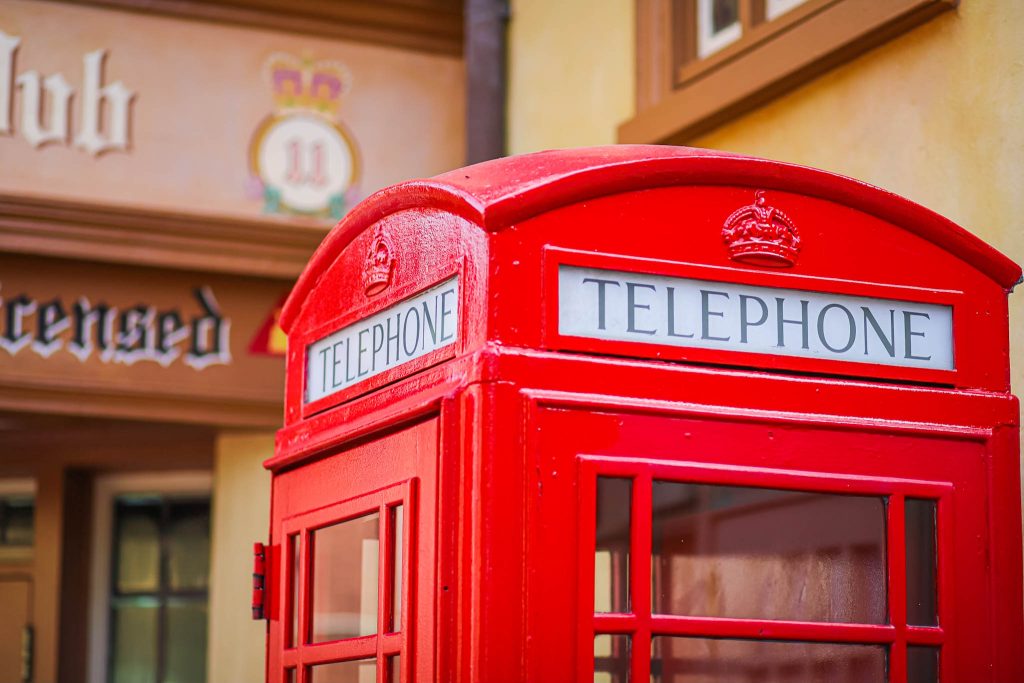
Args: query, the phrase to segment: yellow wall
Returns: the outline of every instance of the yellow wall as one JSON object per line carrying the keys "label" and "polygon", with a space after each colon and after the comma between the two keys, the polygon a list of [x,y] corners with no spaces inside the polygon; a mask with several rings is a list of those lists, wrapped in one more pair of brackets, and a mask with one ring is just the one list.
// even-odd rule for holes
{"label": "yellow wall", "polygon": [[[1024,214],[1024,10],[1024,3],[1017,0],[965,0],[957,10],[945,13],[909,33],[696,140],[690,144],[805,164],[839,172],[902,194],[960,223],[1017,261],[1024,262],[1024,233],[1017,218]],[[509,152],[613,143],[616,125],[632,116],[634,104],[634,0],[611,0],[597,4],[588,0],[514,0],[510,37]],[[1011,298],[1014,390],[1024,392],[1024,288]]]}
{"label": "yellow wall", "polygon": [[[1020,263],[1024,262],[1024,236],[1019,217],[1024,215],[1024,12],[1024,2],[1001,0],[967,0],[954,12],[947,13],[778,100],[692,142],[696,146],[742,152],[836,171],[902,194],[954,220]],[[1024,392],[1024,287],[1010,298],[1013,383],[1016,393]]]}
{"label": "yellow wall", "polygon": [[614,143],[617,123],[632,116],[634,108],[634,25],[633,0],[513,0],[509,34],[508,121],[508,150],[513,154],[554,148]]}
{"label": "yellow wall", "polygon": [[222,434],[218,437],[215,458],[212,522],[208,657],[208,680],[212,683],[251,683],[264,680],[266,622],[251,620],[252,572],[252,546],[254,542],[268,540],[270,488],[270,476],[261,463],[273,454],[274,438],[272,433],[246,433],[242,434]]}

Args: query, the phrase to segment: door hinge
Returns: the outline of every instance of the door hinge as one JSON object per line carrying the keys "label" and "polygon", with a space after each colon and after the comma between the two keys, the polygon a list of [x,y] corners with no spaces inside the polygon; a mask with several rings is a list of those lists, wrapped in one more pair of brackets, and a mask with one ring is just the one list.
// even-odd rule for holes
{"label": "door hinge", "polygon": [[257,541],[254,545],[253,569],[252,614],[252,620],[260,620],[264,618],[265,610],[265,588],[266,566],[266,545]]}
{"label": "door hinge", "polygon": [[21,679],[22,683],[31,683],[33,676],[34,631],[32,625],[26,624],[22,630],[22,635],[20,659],[21,665]]}

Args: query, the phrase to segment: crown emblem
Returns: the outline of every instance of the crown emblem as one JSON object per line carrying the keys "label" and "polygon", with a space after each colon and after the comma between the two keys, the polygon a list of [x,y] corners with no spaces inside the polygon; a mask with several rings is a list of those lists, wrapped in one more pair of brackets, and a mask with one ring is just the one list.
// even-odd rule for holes
{"label": "crown emblem", "polygon": [[783,212],[766,204],[763,191],[757,190],[754,203],[734,211],[726,220],[722,232],[723,240],[732,259],[756,265],[772,267],[787,267],[795,264],[800,248],[800,239],[798,230],[790,218]]}
{"label": "crown emblem", "polygon": [[328,116],[334,116],[340,107],[341,97],[350,89],[352,81],[351,72],[342,63],[331,61],[313,61],[309,59],[301,59],[286,53],[274,53],[265,64],[266,76],[272,89],[274,100],[279,110],[298,109],[313,110]]}
{"label": "crown emblem", "polygon": [[390,284],[394,261],[394,248],[389,238],[384,233],[379,226],[372,237],[363,272],[363,280],[367,296],[373,296],[385,290]]}

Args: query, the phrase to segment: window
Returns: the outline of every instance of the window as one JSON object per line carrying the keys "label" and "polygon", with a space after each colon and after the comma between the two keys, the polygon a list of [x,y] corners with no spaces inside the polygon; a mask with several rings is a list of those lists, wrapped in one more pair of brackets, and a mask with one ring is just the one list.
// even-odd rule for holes
{"label": "window", "polygon": [[958,4],[954,0],[735,0],[636,0],[637,22],[637,116],[619,128],[619,142],[680,144],[742,113],[907,30]]}
{"label": "window", "polygon": [[408,660],[409,624],[409,558],[412,490],[411,481],[284,521],[287,572],[285,578],[285,649],[280,680],[287,683],[399,683],[404,680],[403,659]]}
{"label": "window", "polygon": [[110,596],[110,624],[108,680],[112,683],[204,683],[206,679],[207,609],[209,565],[210,507],[209,498],[175,498],[146,495],[122,495],[115,499]]}
{"label": "window", "polygon": [[0,496],[0,547],[15,547],[19,548],[32,547],[34,540],[34,499],[31,493],[22,495],[8,495]]}
{"label": "window", "polygon": [[735,683],[821,681],[938,683],[943,647],[949,636],[942,627],[944,603],[939,592],[942,514],[948,514],[947,486],[889,479],[847,481],[815,474],[620,460],[587,457],[583,462],[584,484],[581,529],[587,529],[580,556],[593,559],[593,580],[581,582],[581,600],[594,606],[592,629],[583,628],[581,681],[676,683],[727,679]]}

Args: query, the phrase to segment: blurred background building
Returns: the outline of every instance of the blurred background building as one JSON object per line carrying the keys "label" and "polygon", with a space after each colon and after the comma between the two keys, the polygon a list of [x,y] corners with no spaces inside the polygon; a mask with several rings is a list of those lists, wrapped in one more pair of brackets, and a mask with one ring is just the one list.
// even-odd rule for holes
{"label": "blurred background building", "polygon": [[[283,297],[324,234],[360,197],[399,180],[436,173],[497,154],[619,142],[684,144],[748,153],[837,171],[900,193],[957,221],[1019,262],[1024,261],[1024,236],[1014,221],[1024,213],[1024,43],[1024,3],[990,0],[511,0],[274,0],[4,0],[0,5],[0,607],[0,683],[252,683],[263,680],[263,622],[249,620],[252,541],[266,539],[270,481],[262,467],[281,419],[284,342],[275,321]],[[1020,322],[1024,300],[1011,296],[1014,385],[1019,393],[1024,367]]]}

